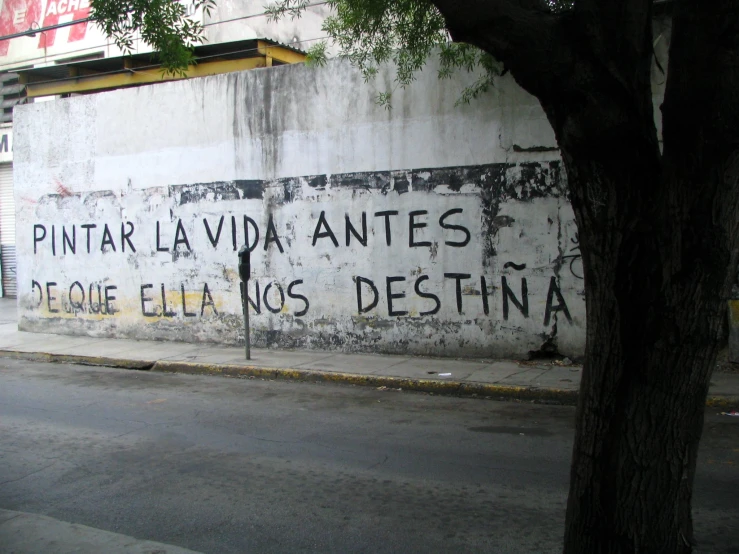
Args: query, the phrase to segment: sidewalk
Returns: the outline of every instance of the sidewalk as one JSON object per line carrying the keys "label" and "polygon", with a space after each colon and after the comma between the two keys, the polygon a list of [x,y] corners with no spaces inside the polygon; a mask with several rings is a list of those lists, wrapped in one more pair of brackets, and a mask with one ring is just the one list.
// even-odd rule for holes
{"label": "sidewalk", "polygon": [[[421,391],[432,393],[554,402],[573,405],[576,401],[582,369],[580,365],[565,365],[558,361],[521,361],[473,360],[368,354],[349,354],[309,351],[283,351],[252,348],[251,360],[245,361],[244,348],[189,343],[111,339],[21,332],[17,330],[17,319],[14,299],[0,299],[0,356],[40,361],[75,363],[164,372],[223,375],[245,378],[283,379],[330,382]],[[717,407],[739,407],[739,373],[717,372],[712,376],[708,404]]]}
{"label": "sidewalk", "polygon": [[136,539],[132,537],[59,520],[45,516],[21,512],[0,509],[0,554],[67,554],[71,553],[88,554],[198,554],[193,551],[178,547],[155,542]]}

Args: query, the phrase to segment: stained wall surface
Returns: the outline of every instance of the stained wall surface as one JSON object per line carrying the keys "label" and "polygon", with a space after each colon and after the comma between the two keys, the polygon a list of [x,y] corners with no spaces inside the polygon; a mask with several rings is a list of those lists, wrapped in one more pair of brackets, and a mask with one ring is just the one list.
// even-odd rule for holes
{"label": "stained wall surface", "polygon": [[15,114],[15,181],[20,329],[30,331],[236,344],[244,338],[236,251],[245,243],[251,248],[252,277],[248,284],[253,342],[258,346],[461,356],[524,356],[549,344],[573,358],[582,355],[585,333],[585,307],[577,231],[566,195],[566,182],[552,131],[536,101],[505,76],[491,93],[468,106],[454,106],[464,86],[475,78],[438,81],[433,66],[408,88],[394,91],[392,110],[376,105],[376,94],[392,85],[392,69],[384,69],[370,85],[347,63],[336,59],[322,69],[288,66],[162,84],[18,107]]}

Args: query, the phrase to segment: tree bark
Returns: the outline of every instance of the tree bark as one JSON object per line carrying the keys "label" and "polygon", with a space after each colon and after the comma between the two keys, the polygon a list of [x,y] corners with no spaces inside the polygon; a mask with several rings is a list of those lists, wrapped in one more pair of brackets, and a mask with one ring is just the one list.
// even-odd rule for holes
{"label": "tree bark", "polygon": [[[679,2],[674,20],[664,111],[664,152],[660,157],[648,120],[631,117],[616,109],[616,120],[605,112],[603,132],[611,132],[608,122],[633,129],[629,147],[588,156],[601,146],[594,135],[585,151],[564,127],[558,131],[580,232],[586,283],[587,325],[586,363],[578,409],[564,548],[565,553],[692,552],[694,541],[691,512],[692,491],[709,381],[726,323],[726,303],[736,271],[739,239],[739,110],[733,97],[739,86],[739,2]],[[640,99],[645,110],[648,99]]]}
{"label": "tree bark", "polygon": [[[450,2],[437,2],[455,38],[478,45],[505,63],[521,86],[538,97],[554,129],[567,172],[570,197],[578,225],[584,271],[587,313],[586,355],[579,400],[564,544],[565,554],[624,553],[690,553],[694,545],[691,498],[709,380],[726,326],[726,304],[736,272],[739,247],[739,103],[734,99],[739,86],[739,0],[677,0],[675,9],[663,118],[664,147],[661,153],[653,120],[651,92],[651,2],[647,0],[612,1],[576,0],[575,9],[557,17],[539,14],[530,1],[473,1],[480,13],[473,26],[466,25]],[[527,24],[506,35],[505,19],[525,9]],[[563,54],[549,58],[550,67],[541,69],[541,52],[560,46]],[[494,38],[481,31],[483,21],[496,32]]]}

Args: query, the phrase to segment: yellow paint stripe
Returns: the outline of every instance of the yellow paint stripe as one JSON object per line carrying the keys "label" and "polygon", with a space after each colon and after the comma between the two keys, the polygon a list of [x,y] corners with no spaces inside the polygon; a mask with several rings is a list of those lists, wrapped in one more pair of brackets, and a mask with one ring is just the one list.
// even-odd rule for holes
{"label": "yellow paint stripe", "polygon": [[729,301],[729,305],[731,317],[731,321],[732,325],[739,325],[739,300],[734,299]]}
{"label": "yellow paint stripe", "polygon": [[27,97],[36,97],[111,89],[137,85],[178,80],[185,78],[201,77],[251,69],[262,67],[266,67],[266,61],[264,57],[255,57],[236,60],[226,60],[203,63],[192,66],[184,75],[165,74],[161,68],[140,70],[132,69],[126,72],[109,75],[101,75],[81,76],[60,81],[27,85]]}

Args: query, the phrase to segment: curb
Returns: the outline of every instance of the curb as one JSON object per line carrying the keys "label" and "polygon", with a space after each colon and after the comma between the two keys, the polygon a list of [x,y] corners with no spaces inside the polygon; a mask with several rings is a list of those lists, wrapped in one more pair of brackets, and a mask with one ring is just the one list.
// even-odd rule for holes
{"label": "curb", "polygon": [[161,361],[157,361],[150,370],[157,372],[214,375],[242,378],[276,379],[320,383],[330,383],[360,386],[383,387],[451,396],[458,396],[499,398],[546,402],[573,405],[577,404],[577,392],[564,390],[465,382],[433,379],[414,379],[398,377],[380,376],[291,368],[271,368],[254,366]]}
{"label": "curb", "polygon": [[278,368],[243,365],[213,364],[162,360],[156,361],[133,360],[121,358],[14,351],[5,350],[0,352],[0,358],[7,358],[50,363],[64,363],[148,371],[164,373],[177,373],[197,375],[209,375],[242,378],[253,378],[321,383],[329,383],[373,387],[383,387],[441,395],[528,401],[567,405],[577,405],[577,391],[479,383],[466,383],[458,381],[431,379],[415,379],[290,368]]}
{"label": "curb", "polygon": [[66,354],[54,354],[39,352],[30,352],[3,350],[0,353],[0,358],[6,358],[17,359],[36,362],[57,363],[63,363],[96,366],[112,367],[121,369],[144,370],[150,370],[155,364],[155,362],[149,361],[107,357],[89,356]]}
{"label": "curb", "polygon": [[[515,400],[576,406],[579,392],[561,389],[478,383],[433,379],[417,379],[291,368],[276,368],[246,365],[218,364],[160,360],[156,361],[136,360],[121,358],[14,351],[0,351],[0,357],[38,362],[75,364],[157,372],[220,376],[240,378],[253,378],[376,387],[383,387],[442,395],[508,400]],[[732,396],[708,396],[706,402],[706,407],[723,409],[739,407],[739,398]]]}
{"label": "curb", "polygon": [[725,396],[709,396],[706,400],[706,406],[711,408],[728,409],[734,409],[739,407],[739,398],[735,397]]}

